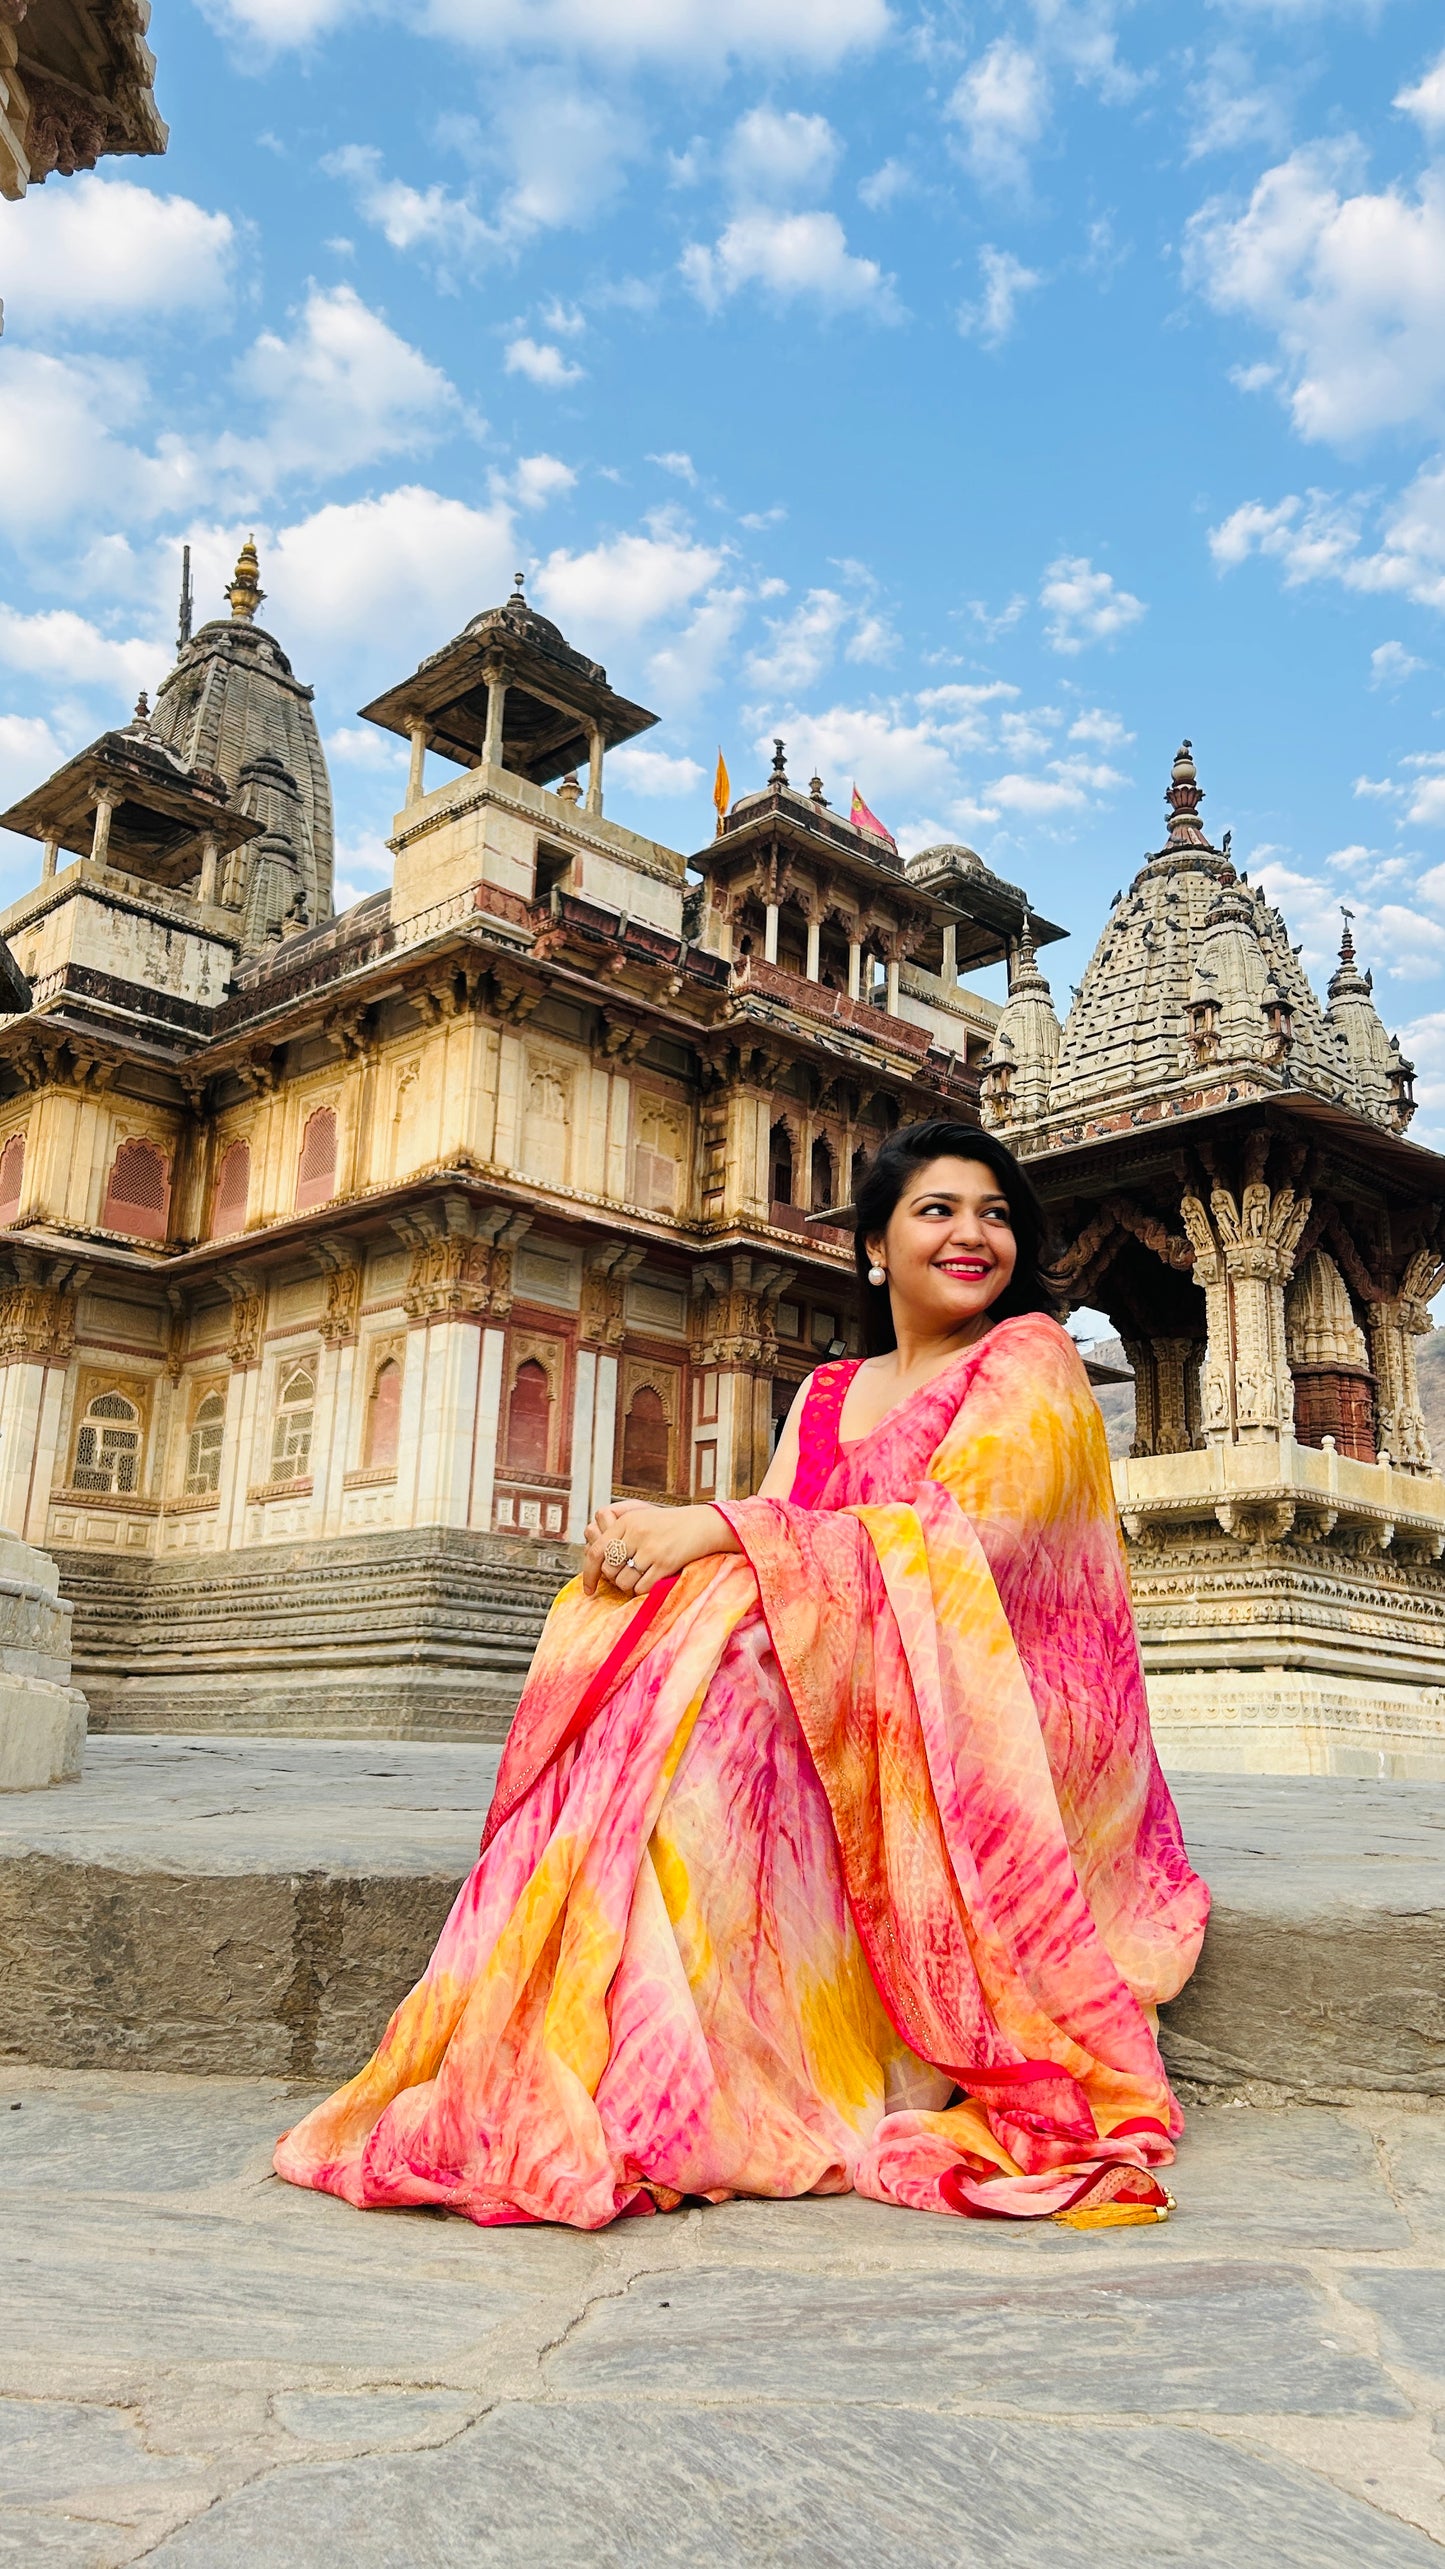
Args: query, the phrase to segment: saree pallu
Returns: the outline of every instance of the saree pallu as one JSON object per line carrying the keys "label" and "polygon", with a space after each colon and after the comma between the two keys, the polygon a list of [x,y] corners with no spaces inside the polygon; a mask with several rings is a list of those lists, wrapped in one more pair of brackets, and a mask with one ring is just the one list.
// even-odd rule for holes
{"label": "saree pallu", "polygon": [[545,2218],[588,2228],[695,2198],[847,2191],[952,2214],[1104,2221],[1158,2217],[1169,2201],[1157,2178],[1183,2125],[1155,2043],[1155,2009],[1189,1977],[1208,1910],[1152,1747],[1102,1419],[1067,1333],[1038,1315],[1002,1322],[832,1464],[802,1505],[808,1449],[791,1499],[722,1503],[743,1551],[695,1564],[639,1601],[569,1585],[551,1610],[504,1754],[478,1864],[460,1892],[424,1978],[397,2009],[371,2062],[278,2145],[278,2173],[363,2206],[444,2205],[481,2223]]}

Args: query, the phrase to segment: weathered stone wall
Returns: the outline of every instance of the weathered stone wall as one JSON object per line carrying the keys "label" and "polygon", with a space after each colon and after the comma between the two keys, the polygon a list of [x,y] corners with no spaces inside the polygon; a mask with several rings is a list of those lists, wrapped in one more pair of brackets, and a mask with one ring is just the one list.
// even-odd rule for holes
{"label": "weathered stone wall", "polygon": [[339,1540],[243,1548],[225,1556],[156,1563],[67,1551],[60,1564],[65,1593],[74,1606],[74,1663],[97,1730],[156,1731],[218,1730],[431,1739],[504,1738],[547,1609],[577,1562],[573,1551],[434,1527]]}

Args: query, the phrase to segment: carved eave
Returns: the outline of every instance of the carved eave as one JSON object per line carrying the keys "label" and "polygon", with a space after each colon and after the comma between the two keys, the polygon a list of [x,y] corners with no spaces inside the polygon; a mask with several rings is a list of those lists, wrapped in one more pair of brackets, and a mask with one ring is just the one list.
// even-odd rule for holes
{"label": "carved eave", "polygon": [[0,11],[0,195],[15,199],[56,172],[65,177],[94,166],[102,156],[162,154],[169,138],[152,96],[156,62],[145,39],[151,13],[146,0],[6,0]]}
{"label": "carved eave", "polygon": [[[1096,1194],[1139,1170],[1176,1168],[1185,1147],[1195,1150],[1212,1139],[1236,1141],[1262,1125],[1284,1143],[1312,1143],[1332,1169],[1348,1179],[1364,1200],[1385,1201],[1394,1195],[1420,1207],[1445,1201],[1445,1157],[1304,1090],[1261,1091],[1187,1101],[1177,1112],[1146,1109],[1070,1126],[1060,1123],[1032,1135],[1009,1134],[1010,1145],[1027,1158],[1032,1179],[1049,1202]],[[1159,1109],[1172,1110],[1178,1101],[1163,1100]]]}
{"label": "carved eave", "polygon": [[655,725],[659,717],[609,688],[603,668],[571,649],[555,627],[518,599],[478,616],[452,641],[426,659],[410,677],[383,692],[361,709],[361,717],[406,738],[423,726],[428,747],[464,769],[481,765],[487,736],[490,681],[499,678],[507,688],[502,727],[501,767],[541,787],[589,760],[593,729],[608,751]]}

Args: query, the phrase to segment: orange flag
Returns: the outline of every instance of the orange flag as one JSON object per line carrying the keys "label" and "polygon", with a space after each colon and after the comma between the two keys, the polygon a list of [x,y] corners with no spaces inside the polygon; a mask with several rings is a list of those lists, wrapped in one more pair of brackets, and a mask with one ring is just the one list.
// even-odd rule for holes
{"label": "orange flag", "polygon": [[730,780],[722,751],[719,746],[713,794],[713,799],[717,815],[717,830],[721,832],[729,809],[731,797]]}

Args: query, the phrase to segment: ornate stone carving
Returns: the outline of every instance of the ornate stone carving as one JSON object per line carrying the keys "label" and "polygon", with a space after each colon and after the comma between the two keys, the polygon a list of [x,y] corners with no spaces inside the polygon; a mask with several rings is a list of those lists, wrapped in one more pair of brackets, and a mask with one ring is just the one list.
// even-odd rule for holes
{"label": "ornate stone carving", "polygon": [[218,1279],[231,1301],[231,1321],[226,1350],[230,1364],[237,1371],[249,1370],[260,1362],[265,1332],[265,1295],[259,1282],[246,1273],[222,1269]]}
{"label": "ornate stone carving", "polygon": [[718,1365],[760,1373],[771,1367],[777,1357],[776,1307],[795,1280],[795,1270],[749,1255],[736,1255],[709,1263],[698,1271],[694,1286],[698,1297],[693,1320],[695,1361],[703,1366]]}
{"label": "ornate stone carving", "polygon": [[582,1340],[605,1347],[620,1346],[625,1334],[625,1288],[628,1277],[641,1265],[646,1254],[645,1247],[610,1243],[593,1252],[588,1258],[583,1275],[579,1329]]}
{"label": "ornate stone carving", "polygon": [[393,1217],[393,1227],[412,1250],[412,1265],[402,1305],[413,1322],[458,1317],[507,1317],[512,1304],[512,1251],[531,1226],[533,1217],[496,1204],[474,1208],[465,1197],[448,1196],[436,1206]]}
{"label": "ornate stone carving", "polygon": [[35,73],[27,73],[25,85],[30,104],[26,149],[32,185],[57,172],[66,177],[93,168],[107,148],[112,126],[111,117],[102,101],[86,98],[62,83]]}
{"label": "ornate stone carving", "polygon": [[348,1242],[319,1240],[313,1244],[314,1252],[326,1275],[326,1298],[318,1326],[323,1343],[332,1348],[353,1341],[357,1336],[364,1275],[358,1255]]}

